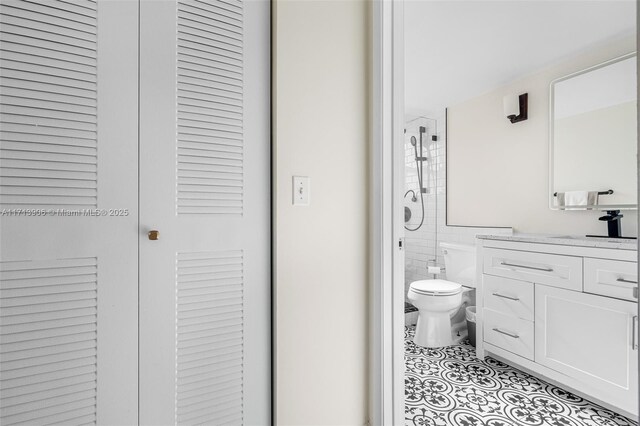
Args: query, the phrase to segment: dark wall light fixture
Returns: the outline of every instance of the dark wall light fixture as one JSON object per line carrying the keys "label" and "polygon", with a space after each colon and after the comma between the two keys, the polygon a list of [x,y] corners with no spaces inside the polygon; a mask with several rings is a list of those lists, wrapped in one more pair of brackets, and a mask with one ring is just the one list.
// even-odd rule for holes
{"label": "dark wall light fixture", "polygon": [[511,95],[505,96],[503,100],[504,106],[504,113],[511,123],[515,123],[529,119],[528,118],[528,93],[525,93],[518,96],[516,95]]}

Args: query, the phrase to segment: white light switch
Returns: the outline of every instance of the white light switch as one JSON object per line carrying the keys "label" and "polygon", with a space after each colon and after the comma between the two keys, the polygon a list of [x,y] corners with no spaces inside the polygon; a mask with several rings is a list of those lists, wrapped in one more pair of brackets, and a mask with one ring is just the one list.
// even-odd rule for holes
{"label": "white light switch", "polygon": [[293,205],[304,206],[308,206],[310,203],[310,177],[293,176]]}

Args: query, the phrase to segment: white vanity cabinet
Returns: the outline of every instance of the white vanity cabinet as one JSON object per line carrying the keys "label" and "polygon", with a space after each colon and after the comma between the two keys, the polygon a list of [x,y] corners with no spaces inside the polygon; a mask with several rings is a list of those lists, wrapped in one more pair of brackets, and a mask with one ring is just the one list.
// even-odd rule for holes
{"label": "white vanity cabinet", "polygon": [[638,305],[636,247],[635,242],[617,243],[606,241],[533,237],[499,237],[479,236],[478,242],[477,343],[478,357],[493,356],[552,382],[625,415],[635,417],[638,413]]}
{"label": "white vanity cabinet", "polygon": [[595,398],[612,403],[630,413],[637,409],[638,379],[637,328],[637,303],[612,298],[599,296],[540,285],[536,285],[535,306],[535,362],[542,365],[563,373],[584,385],[583,389]]}

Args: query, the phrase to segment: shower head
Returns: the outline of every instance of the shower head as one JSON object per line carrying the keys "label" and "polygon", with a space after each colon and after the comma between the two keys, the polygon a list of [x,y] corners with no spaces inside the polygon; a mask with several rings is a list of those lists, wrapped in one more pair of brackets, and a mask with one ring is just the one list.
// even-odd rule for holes
{"label": "shower head", "polygon": [[417,142],[417,140],[415,136],[412,136],[410,140],[412,146],[416,146]]}

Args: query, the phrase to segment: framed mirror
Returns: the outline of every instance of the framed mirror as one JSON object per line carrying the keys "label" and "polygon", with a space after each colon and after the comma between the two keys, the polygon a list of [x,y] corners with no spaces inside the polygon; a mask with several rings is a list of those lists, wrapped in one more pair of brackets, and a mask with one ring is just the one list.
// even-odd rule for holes
{"label": "framed mirror", "polygon": [[637,209],[637,119],[636,54],[632,53],[555,80],[550,85],[550,159],[549,176],[550,208],[563,210],[590,209],[598,210]]}

